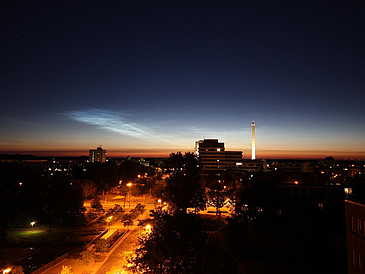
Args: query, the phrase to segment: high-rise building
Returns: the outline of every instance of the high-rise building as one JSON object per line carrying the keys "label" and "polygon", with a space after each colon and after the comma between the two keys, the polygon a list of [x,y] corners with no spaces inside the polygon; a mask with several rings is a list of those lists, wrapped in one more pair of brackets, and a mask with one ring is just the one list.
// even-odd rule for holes
{"label": "high-rise building", "polygon": [[100,146],[95,150],[89,150],[89,162],[93,163],[96,162],[106,162],[106,150],[103,150],[101,146]]}
{"label": "high-rise building", "polygon": [[256,159],[255,154],[255,121],[252,121],[252,153],[251,157],[252,155],[251,159],[254,160]]}
{"label": "high-rise building", "polygon": [[208,172],[231,171],[240,171],[242,166],[242,151],[225,151],[224,144],[223,142],[218,142],[218,139],[204,139],[196,142],[195,151],[196,154],[199,158],[200,164],[203,172]]}

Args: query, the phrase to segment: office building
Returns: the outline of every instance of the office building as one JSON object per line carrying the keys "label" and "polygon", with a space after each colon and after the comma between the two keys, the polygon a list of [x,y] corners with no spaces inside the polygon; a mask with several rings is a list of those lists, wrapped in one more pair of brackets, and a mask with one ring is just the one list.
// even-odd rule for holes
{"label": "office building", "polygon": [[101,146],[99,148],[98,146],[96,150],[89,150],[89,162],[93,163],[96,162],[102,162],[100,163],[106,162],[106,150],[103,150]]}
{"label": "office building", "polygon": [[218,142],[218,139],[204,139],[196,142],[195,151],[196,154],[199,159],[202,170],[203,173],[212,172],[228,171],[229,172],[237,172],[241,171],[242,163],[242,151],[225,151],[224,142]]}

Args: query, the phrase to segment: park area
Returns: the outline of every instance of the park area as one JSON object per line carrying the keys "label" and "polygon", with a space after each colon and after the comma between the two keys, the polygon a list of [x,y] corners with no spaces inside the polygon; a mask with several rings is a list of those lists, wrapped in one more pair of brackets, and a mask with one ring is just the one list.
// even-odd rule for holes
{"label": "park area", "polygon": [[0,249],[0,265],[2,266],[7,264],[18,265],[22,265],[26,273],[29,273],[46,263],[68,252],[72,251],[76,252],[102,232],[98,223],[84,228],[52,228],[51,233],[48,227],[37,226],[37,228],[23,228],[13,229],[9,231],[7,249]]}

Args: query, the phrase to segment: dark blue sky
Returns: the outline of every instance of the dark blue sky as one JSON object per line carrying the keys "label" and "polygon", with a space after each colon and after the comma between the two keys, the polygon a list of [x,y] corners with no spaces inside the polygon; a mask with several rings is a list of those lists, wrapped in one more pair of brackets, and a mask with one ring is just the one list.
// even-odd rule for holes
{"label": "dark blue sky", "polygon": [[257,157],[319,157],[331,155],[338,157],[365,157],[365,9],[362,1],[217,1],[7,1],[1,4],[0,86],[1,90],[0,151],[79,151],[83,154],[101,143],[108,152],[123,155],[156,155],[160,152],[166,155],[173,150],[192,151],[195,141],[204,137],[218,138],[226,143],[226,148],[243,150],[246,158],[250,158],[250,121],[256,120]]}

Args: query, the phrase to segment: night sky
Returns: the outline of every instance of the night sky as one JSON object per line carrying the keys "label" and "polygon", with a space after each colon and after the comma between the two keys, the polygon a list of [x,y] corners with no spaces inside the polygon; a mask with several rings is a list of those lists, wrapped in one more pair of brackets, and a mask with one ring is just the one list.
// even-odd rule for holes
{"label": "night sky", "polygon": [[167,156],[170,152],[193,151],[195,141],[204,138],[216,138],[224,142],[227,150],[243,150],[245,159],[251,156],[251,121],[256,120],[256,158],[321,158],[328,156],[365,159],[365,10],[363,1],[123,1],[23,1],[3,1],[1,5],[0,70],[0,153],[31,153],[41,155],[88,155],[88,150],[102,144],[109,156]]}

